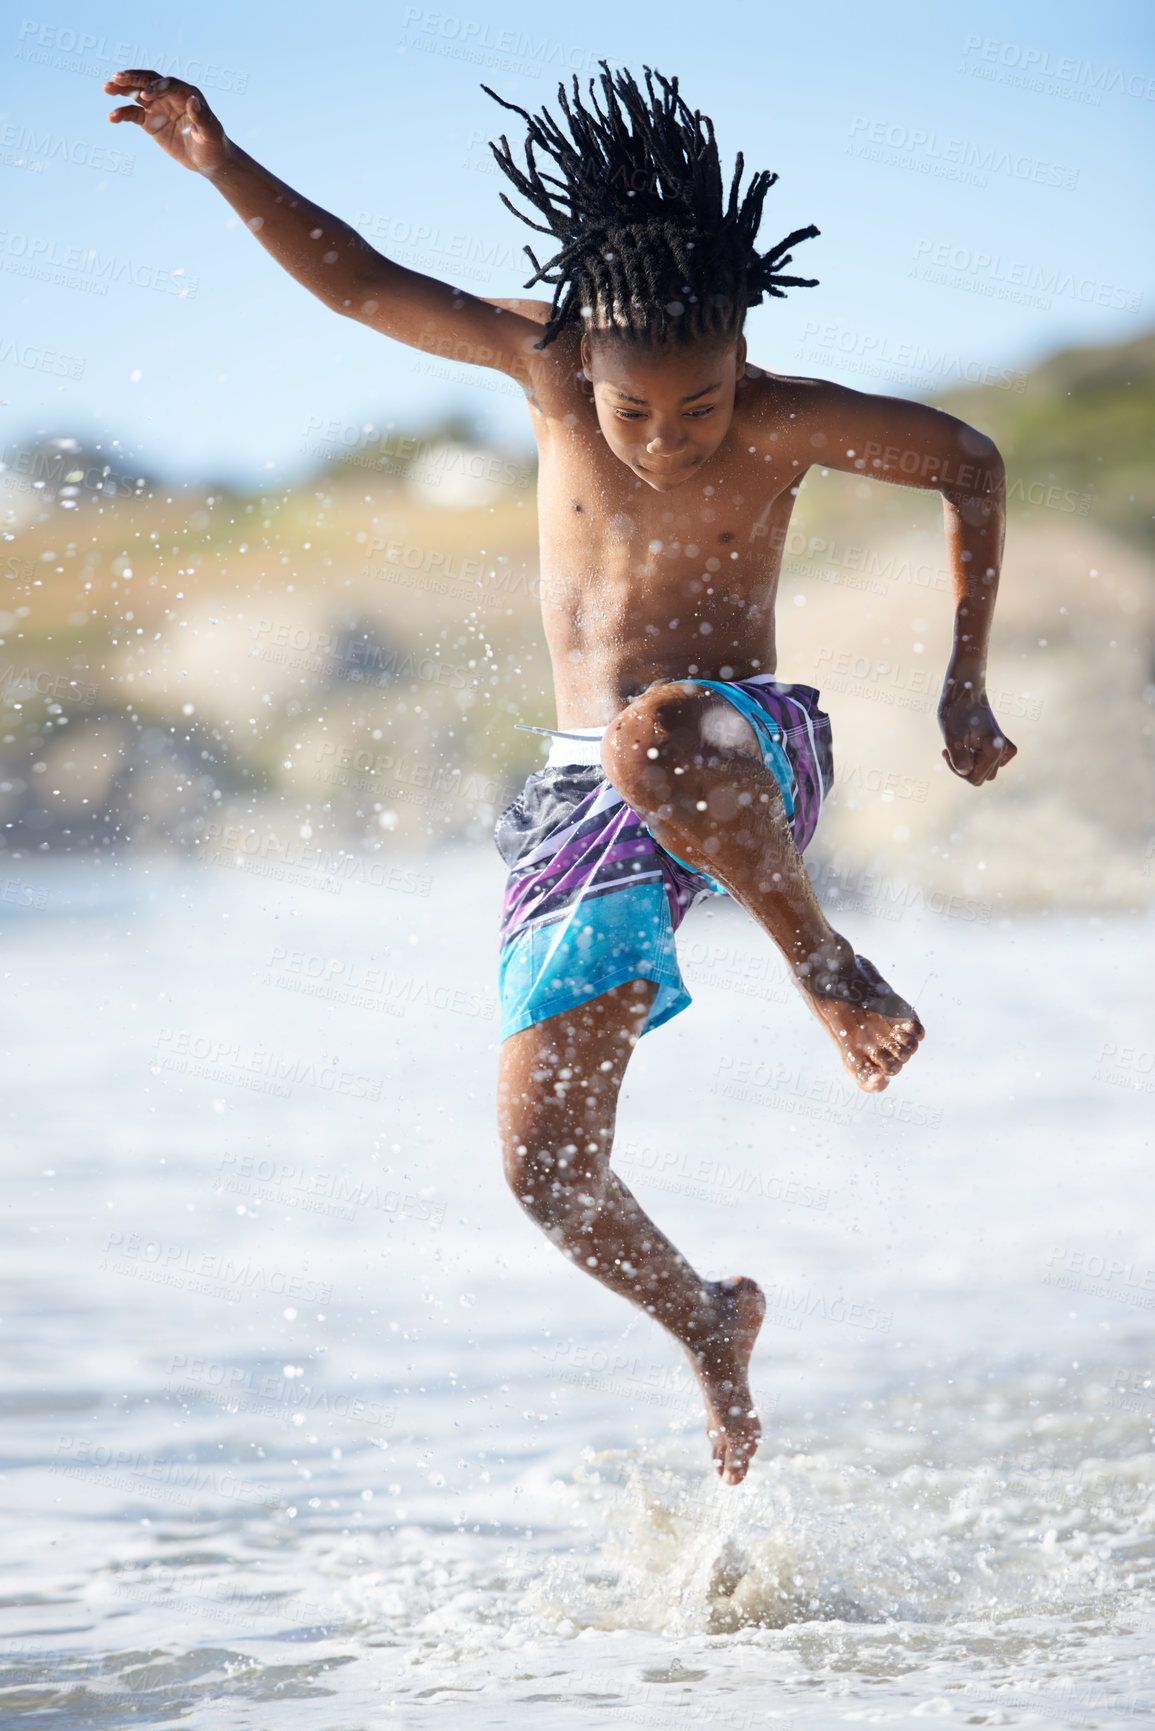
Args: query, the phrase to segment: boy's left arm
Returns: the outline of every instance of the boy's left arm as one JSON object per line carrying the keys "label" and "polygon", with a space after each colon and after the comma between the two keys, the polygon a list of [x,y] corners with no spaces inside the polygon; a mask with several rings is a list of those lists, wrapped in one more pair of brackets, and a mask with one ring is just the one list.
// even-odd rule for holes
{"label": "boy's left arm", "polygon": [[955,598],[955,639],[937,712],[945,741],[944,759],[956,774],[977,786],[991,779],[1018,751],[996,722],[985,692],[986,661],[1002,555],[1005,518],[1005,470],[994,441],[948,413],[914,402],[863,393],[824,382],[807,382],[795,419],[802,468],[815,464],[941,493]]}

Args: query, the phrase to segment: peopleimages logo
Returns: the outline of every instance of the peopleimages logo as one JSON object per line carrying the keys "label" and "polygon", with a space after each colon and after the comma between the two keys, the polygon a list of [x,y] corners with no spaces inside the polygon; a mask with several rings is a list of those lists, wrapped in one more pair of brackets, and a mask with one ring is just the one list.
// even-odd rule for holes
{"label": "peopleimages logo", "polygon": [[236,1042],[186,1030],[162,1027],[155,1039],[156,1056],[151,1073],[158,1074],[168,1070],[288,1098],[295,1087],[310,1086],[337,1095],[372,1101],[381,1099],[382,1082],[342,1067],[336,1057],[319,1061],[286,1056],[263,1047],[247,1048]]}
{"label": "peopleimages logo", "polygon": [[200,279],[186,274],[183,267],[165,268],[146,261],[99,254],[96,250],[79,245],[63,245],[54,238],[24,234],[16,231],[0,230],[0,268],[6,271],[101,295],[107,294],[110,285],[137,287],[188,299],[195,297]]}
{"label": "peopleimages logo", "polygon": [[523,30],[496,26],[491,20],[466,18],[458,14],[409,5],[402,17],[402,31],[412,33],[408,43],[403,33],[402,44],[448,54],[477,64],[492,65],[530,77],[539,77],[543,71],[586,74],[596,72],[602,51],[568,44],[546,36],[538,38]]}
{"label": "peopleimages logo", "polygon": [[38,345],[20,342],[0,336],[0,363],[10,363],[32,371],[43,372],[53,376],[66,377],[78,380],[83,377],[86,365],[85,359],[52,349],[43,348]]}
{"label": "peopleimages logo", "polygon": [[1067,297],[1085,304],[1133,312],[1140,310],[1142,298],[1140,291],[1089,277],[1081,277],[1061,267],[1051,267],[1005,258],[1001,255],[948,242],[920,239],[914,247],[912,274],[950,286],[964,287],[988,296],[1037,305],[1043,310],[1051,308],[1051,297]]}
{"label": "peopleimages logo", "polygon": [[987,185],[987,174],[1001,174],[1038,185],[1074,190],[1078,182],[1078,171],[1058,163],[976,141],[940,135],[933,130],[859,117],[853,119],[847,151],[871,160],[935,175],[957,169],[961,175],[946,173],[947,178],[970,178],[979,187]]}
{"label": "peopleimages logo", "polygon": [[960,355],[948,349],[926,346],[913,339],[899,339],[888,333],[874,333],[843,326],[837,321],[807,320],[801,328],[801,342],[829,351],[824,357],[800,351],[800,359],[819,359],[854,371],[905,376],[991,386],[1020,394],[1025,390],[1026,374]]}
{"label": "peopleimages logo", "polygon": [[110,68],[149,67],[163,76],[181,79],[203,88],[244,93],[249,73],[194,58],[184,58],[161,45],[143,46],[53,23],[24,19],[20,25],[15,57],[29,63],[50,66],[87,76],[108,78]]}
{"label": "peopleimages logo", "polygon": [[248,1296],[271,1296],[306,1302],[328,1303],[334,1293],[331,1283],[317,1281],[306,1273],[254,1264],[247,1257],[235,1260],[226,1253],[173,1242],[162,1242],[139,1232],[108,1231],[100,1267],[108,1272],[152,1279],[157,1283],[214,1296],[237,1294]]}
{"label": "peopleimages logo", "polygon": [[984,65],[1020,75],[1016,81],[1030,85],[1032,80],[1052,79],[1096,94],[1115,93],[1146,101],[1155,100],[1155,75],[1131,72],[1107,64],[1097,67],[1092,63],[1075,57],[1058,57],[1044,49],[972,34],[966,37],[962,53],[970,71]]}

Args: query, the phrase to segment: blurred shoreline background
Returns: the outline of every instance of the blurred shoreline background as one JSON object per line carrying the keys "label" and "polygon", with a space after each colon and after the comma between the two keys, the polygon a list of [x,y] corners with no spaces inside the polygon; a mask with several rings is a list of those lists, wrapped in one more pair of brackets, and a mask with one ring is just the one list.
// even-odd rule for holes
{"label": "blurred shoreline background", "polygon": [[[515,727],[555,725],[548,662],[540,625],[534,472],[522,449],[496,445],[460,416],[424,429],[317,421],[299,452],[310,471],[268,490],[162,482],[115,446],[54,426],[5,447],[0,482],[5,527],[0,556],[0,850],[9,859],[133,848],[310,882],[383,874],[448,843],[487,843],[494,816],[542,759],[542,740]],[[1155,475],[1155,333],[1126,344],[1064,351],[1028,372],[937,399],[997,439],[1008,463],[1009,537],[988,682],[996,714],[1021,749],[1016,764],[980,794],[945,771],[935,714],[953,616],[939,498],[812,469],[800,496],[782,566],[779,677],[817,685],[833,718],[838,781],[807,862],[827,903],[896,918],[916,906],[974,924],[1014,908],[1138,908],[1155,892],[1152,821],[1155,804]]]}

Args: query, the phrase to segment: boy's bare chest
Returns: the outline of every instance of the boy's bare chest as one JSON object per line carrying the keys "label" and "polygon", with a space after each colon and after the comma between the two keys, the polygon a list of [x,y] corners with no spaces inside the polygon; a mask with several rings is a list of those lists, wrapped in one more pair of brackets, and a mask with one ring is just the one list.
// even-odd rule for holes
{"label": "boy's bare chest", "polygon": [[670,492],[658,492],[637,479],[625,465],[590,438],[574,439],[543,450],[538,495],[543,566],[573,574],[592,570],[637,577],[660,568],[714,575],[728,572],[747,581],[777,571],[796,486],[797,466],[744,448],[719,451],[694,477]]}

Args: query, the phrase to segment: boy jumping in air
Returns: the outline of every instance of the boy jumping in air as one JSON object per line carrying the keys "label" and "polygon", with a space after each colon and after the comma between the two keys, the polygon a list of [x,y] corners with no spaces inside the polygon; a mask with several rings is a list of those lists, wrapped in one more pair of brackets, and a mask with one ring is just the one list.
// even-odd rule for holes
{"label": "boy jumping in air", "polygon": [[104,90],[133,101],[108,118],[141,125],[174,159],[208,178],[277,261],[331,309],[409,345],[504,371],[523,386],[538,444],[542,611],[557,695],[558,724],[546,766],[498,821],[497,844],[510,870],[502,926],[499,1116],[508,1182],[524,1208],[577,1265],[654,1316],[685,1349],[702,1388],[717,1469],[727,1484],[742,1481],[759,1436],[747,1372],[765,1301],[753,1279],[703,1280],[654,1225],[610,1167],[618,1091],[637,1038],[686,1006],[673,932],[699,898],[728,890],[775,942],[860,1088],[880,1092],[913,1055],[924,1031],[913,1008],[826,921],[801,860],[832,779],[829,723],[813,688],[776,681],[775,602],[782,551],[798,486],[812,463],[942,493],[957,620],[939,711],[950,769],[978,787],[1016,755],[989,708],[983,678],[1004,533],[1004,465],[989,438],[932,407],[769,372],[746,361],[745,310],[807,280],[783,274],[808,227],[762,253],[755,243],[772,174],[759,172],[742,193],[743,157],[725,189],[711,120],[688,108],[674,79],[606,70],[588,97],[558,89],[562,121],[506,103],[529,127],[522,168],[504,137],[493,154],[555,250],[529,281],[553,285],[553,300],[485,300],[387,260],[344,223],[302,198],[231,142],[197,89],[146,70],[120,71]]}

